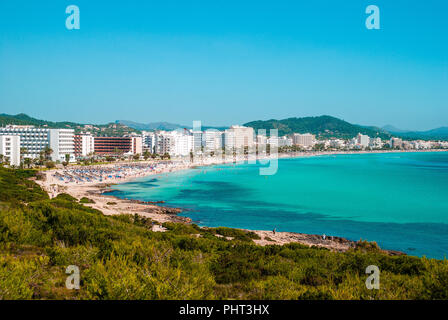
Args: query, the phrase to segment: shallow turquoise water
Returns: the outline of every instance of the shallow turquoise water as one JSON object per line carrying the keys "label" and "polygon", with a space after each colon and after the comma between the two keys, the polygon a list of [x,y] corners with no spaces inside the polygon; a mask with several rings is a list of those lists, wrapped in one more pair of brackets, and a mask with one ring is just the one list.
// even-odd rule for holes
{"label": "shallow turquoise water", "polygon": [[353,240],[364,239],[378,242],[381,247],[403,251],[413,255],[443,258],[448,253],[448,152],[430,153],[403,153],[340,155],[279,160],[278,173],[272,176],[259,176],[259,165],[247,164],[214,166],[148,177],[117,186],[113,194],[119,197],[151,201],[165,200],[167,205],[186,208],[182,215],[190,217],[200,225],[258,229],[296,232],[342,236]]}

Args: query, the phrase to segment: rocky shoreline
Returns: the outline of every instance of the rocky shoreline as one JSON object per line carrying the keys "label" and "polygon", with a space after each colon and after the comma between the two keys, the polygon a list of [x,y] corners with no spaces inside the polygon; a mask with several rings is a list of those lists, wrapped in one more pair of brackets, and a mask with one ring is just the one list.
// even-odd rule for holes
{"label": "rocky shoreline", "polygon": [[[165,222],[184,223],[188,224],[192,223],[192,219],[177,215],[185,210],[182,209],[164,206],[159,205],[165,203],[163,200],[159,201],[144,201],[132,199],[123,199],[107,194],[111,191],[110,185],[104,186],[98,185],[95,189],[91,190],[87,193],[93,200],[103,197],[116,203],[115,210],[119,210],[119,208],[126,208],[126,212],[121,213],[137,214],[151,219],[161,224]],[[359,247],[359,243],[342,237],[334,236],[326,236],[324,240],[323,235],[308,234],[292,232],[277,232],[262,230],[254,230],[240,229],[245,231],[252,232],[258,235],[260,239],[254,239],[253,242],[258,245],[264,246],[269,245],[282,245],[290,243],[298,243],[304,245],[326,248],[333,251],[342,252]],[[390,256],[405,255],[405,253],[394,250],[380,250]],[[167,230],[159,225],[155,227],[153,231],[165,231]],[[103,211],[106,207],[96,208]],[[95,204],[91,204],[92,207],[96,207]],[[207,227],[200,227],[202,228],[207,229]]]}

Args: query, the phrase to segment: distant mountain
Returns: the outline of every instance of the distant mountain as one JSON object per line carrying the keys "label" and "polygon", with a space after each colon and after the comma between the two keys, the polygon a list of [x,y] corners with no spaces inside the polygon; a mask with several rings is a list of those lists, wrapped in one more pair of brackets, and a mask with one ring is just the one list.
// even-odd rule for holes
{"label": "distant mountain", "polygon": [[412,139],[435,140],[448,140],[448,127],[442,127],[425,131],[395,131],[396,128],[392,127],[393,126],[388,126],[388,128],[384,127],[383,128],[393,135],[398,136],[405,138]]}
{"label": "distant mountain", "polygon": [[[185,128],[189,129],[193,128],[190,126],[186,126],[178,124],[175,124],[167,122],[154,122],[145,124],[126,120],[117,120],[116,123],[122,124],[135,129],[137,130],[144,131],[163,130],[168,131]],[[202,126],[202,130],[212,129],[216,129],[222,131],[228,128],[229,127],[218,127]]]}
{"label": "distant mountain", "polygon": [[388,132],[406,132],[410,130],[405,130],[399,129],[395,127],[392,125],[385,125],[387,126],[383,126],[382,129],[387,131]]}
{"label": "distant mountain", "polygon": [[152,131],[153,130],[168,130],[166,131],[174,130],[180,128],[187,128],[187,126],[182,126],[182,125],[165,122],[160,122],[146,123],[148,124],[141,123],[125,120],[117,120],[116,123],[122,124],[135,129],[140,130]]}
{"label": "distant mountain", "polygon": [[371,137],[379,137],[383,139],[388,139],[392,136],[380,128],[374,127],[368,127],[352,124],[340,119],[326,115],[322,115],[324,116],[296,118],[290,118],[282,120],[277,120],[273,119],[265,121],[253,121],[245,124],[245,126],[252,127],[257,131],[259,129],[279,129],[279,135],[283,135],[295,133],[311,133],[323,138],[333,137],[342,138],[351,138],[355,136],[359,133],[368,135]]}

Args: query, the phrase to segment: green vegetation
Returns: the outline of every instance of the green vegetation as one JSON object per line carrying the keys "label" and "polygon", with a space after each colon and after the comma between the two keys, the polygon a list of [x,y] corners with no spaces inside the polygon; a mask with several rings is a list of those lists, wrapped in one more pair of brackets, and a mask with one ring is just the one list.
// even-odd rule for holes
{"label": "green vegetation", "polygon": [[[36,171],[0,169],[0,299],[448,299],[448,262],[407,256],[387,256],[374,244],[360,242],[358,248],[344,253],[336,253],[325,249],[311,248],[298,244],[257,246],[250,240],[257,237],[251,232],[226,228],[200,228],[193,224],[164,223],[167,232],[151,232],[154,221],[135,215],[105,216],[99,211],[85,206],[64,193],[51,200],[31,179]],[[376,265],[381,269],[380,290],[368,290],[365,285],[367,265]],[[80,290],[70,290],[65,287],[67,265],[77,265],[80,269],[81,281]]]}
{"label": "green vegetation", "polygon": [[13,125],[32,125],[37,127],[58,128],[65,128],[74,129],[76,133],[86,130],[92,133],[97,136],[121,136],[135,132],[136,133],[141,132],[122,124],[112,123],[101,125],[92,125],[86,128],[84,124],[75,123],[66,121],[62,122],[54,122],[43,120],[36,119],[24,114],[11,115],[5,114],[0,114],[0,126]]}
{"label": "green vegetation", "polygon": [[86,197],[82,197],[79,202],[83,204],[94,203],[96,202],[94,201],[93,200]]}
{"label": "green vegetation", "polygon": [[32,125],[41,127],[45,126],[51,128],[70,128],[74,127],[79,124],[71,122],[54,122],[36,119],[28,116],[29,115],[23,114],[12,115],[4,114],[0,114],[0,126],[13,125]]}
{"label": "green vegetation", "polygon": [[254,121],[245,124],[245,126],[252,127],[257,132],[258,129],[266,129],[268,134],[268,129],[278,129],[278,135],[284,135],[296,133],[311,133],[321,138],[326,138],[333,137],[346,139],[354,137],[359,133],[368,135],[371,137],[379,137],[382,139],[388,139],[392,136],[382,129],[373,127],[367,127],[351,124],[345,121],[329,116],[321,116],[317,117],[291,118],[281,120]]}

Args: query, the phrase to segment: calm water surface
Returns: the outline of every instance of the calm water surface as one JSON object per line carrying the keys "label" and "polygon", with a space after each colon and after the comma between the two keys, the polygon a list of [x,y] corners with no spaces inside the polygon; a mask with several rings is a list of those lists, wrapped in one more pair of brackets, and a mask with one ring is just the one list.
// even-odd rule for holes
{"label": "calm water surface", "polygon": [[116,186],[115,196],[150,201],[165,200],[167,205],[186,208],[182,215],[190,217],[198,224],[212,227],[221,226],[241,228],[285,231],[342,236],[354,240],[364,239],[377,242],[382,248],[400,250],[412,255],[442,258],[448,254],[448,152],[432,152],[428,153],[398,153],[343,155],[325,156],[279,160],[278,173],[272,176],[259,176],[259,165],[247,164],[214,166],[148,177]]}

